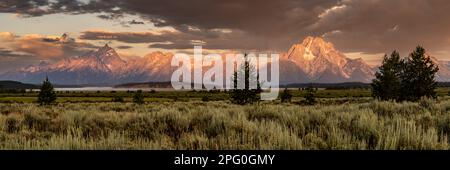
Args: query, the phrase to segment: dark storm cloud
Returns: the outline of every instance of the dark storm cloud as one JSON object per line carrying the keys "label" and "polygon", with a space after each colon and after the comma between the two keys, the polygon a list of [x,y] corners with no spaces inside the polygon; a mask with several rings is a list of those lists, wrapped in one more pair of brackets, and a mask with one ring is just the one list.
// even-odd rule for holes
{"label": "dark storm cloud", "polygon": [[[182,32],[192,34],[196,32],[189,32],[191,27],[197,28],[204,32],[214,29],[228,29],[232,31],[231,35],[226,33],[226,37],[232,37],[233,40],[225,39],[221,39],[215,34],[210,35],[215,37],[202,37],[198,40],[206,41],[205,48],[219,48],[226,49],[235,47],[239,49],[245,48],[256,49],[285,49],[293,43],[298,41],[305,36],[311,34],[305,31],[306,27],[316,22],[320,13],[324,10],[336,4],[337,0],[306,0],[302,1],[296,0],[261,0],[257,1],[251,0],[191,0],[187,1],[167,0],[134,0],[130,1],[123,1],[120,6],[122,10],[140,15],[142,18],[150,20],[158,26],[171,26]],[[168,45],[166,44],[153,45],[161,47],[170,48],[179,46],[186,47],[189,45],[184,41]]]}
{"label": "dark storm cloud", "polygon": [[[245,45],[254,48],[284,48],[291,43],[298,41],[304,36],[309,34],[302,30],[317,21],[317,15],[337,2],[337,0],[269,0],[199,0],[180,1],[175,0],[98,0],[85,3],[79,1],[65,0],[61,0],[54,3],[46,2],[41,6],[47,6],[48,9],[43,10],[39,15],[51,13],[64,13],[68,14],[91,13],[107,13],[99,15],[100,18],[107,19],[114,19],[122,17],[122,14],[128,14],[137,15],[156,24],[156,26],[170,26],[182,32],[189,33],[185,31],[193,27],[205,31],[216,29],[229,29],[233,31],[235,42],[245,41],[252,44]],[[1,11],[15,12],[31,16],[39,16],[31,11],[39,9],[35,6],[28,6],[23,10],[19,10],[10,7],[5,9],[6,3],[0,2],[3,5]],[[228,40],[224,40],[222,46],[227,46]],[[8,1],[8,3],[14,3],[14,1]],[[23,1],[27,5],[29,1]],[[254,42],[258,40],[263,42]]]}
{"label": "dark storm cloud", "polygon": [[243,32],[237,32],[231,33],[226,30],[204,30],[206,31],[197,30],[195,31],[177,32],[167,31],[163,31],[155,33],[149,32],[118,32],[96,31],[86,31],[81,34],[79,38],[83,40],[96,40],[109,41],[113,40],[125,43],[150,43],[149,48],[178,49],[191,49],[195,45],[201,45],[205,48],[210,49],[239,49],[237,50],[253,49],[253,45],[263,41],[251,42],[256,39],[257,41],[258,37],[236,41],[235,40],[245,36]]}
{"label": "dark storm cloud", "polygon": [[445,0],[352,0],[348,0],[341,3],[335,8],[322,17],[320,21],[314,25],[313,31],[327,33],[326,37],[334,42],[339,48],[349,52],[384,53],[390,53],[391,50],[397,49],[405,54],[410,51],[418,45],[423,45],[431,52],[446,50],[450,50],[450,22],[447,21],[450,16],[450,2]]}
{"label": "dark storm cloud", "polygon": [[46,10],[42,8],[49,5],[49,4],[48,0],[25,0],[21,1],[15,0],[2,0],[0,3],[0,12],[5,13],[17,13],[32,16],[39,16],[44,15],[50,13]]}
{"label": "dark storm cloud", "polygon": [[21,54],[13,52],[13,51],[1,48],[0,49],[0,58],[30,58],[34,57],[34,56],[26,54]]}
{"label": "dark storm cloud", "polygon": [[[394,49],[405,51],[410,50],[419,44],[424,45],[430,51],[450,51],[446,44],[450,44],[450,22],[446,21],[450,16],[450,3],[446,0],[314,0],[184,0],[100,0],[85,2],[69,0],[61,0],[53,3],[43,0],[14,1],[8,0],[0,2],[0,12],[18,13],[31,16],[37,16],[52,13],[78,14],[83,13],[103,13],[99,17],[112,20],[120,18],[125,14],[136,15],[159,26],[171,26],[180,32],[179,34],[167,33],[159,35],[136,33],[119,34],[120,36],[101,39],[106,39],[132,43],[152,43],[150,47],[169,48],[187,48],[194,41],[201,41],[206,43],[204,48],[215,48],[228,49],[232,48],[245,49],[286,50],[291,44],[299,41],[306,36],[323,36],[335,43],[338,48],[345,52],[386,53]],[[98,39],[91,36],[92,32],[85,32],[82,38],[87,39]],[[216,29],[226,29],[232,31],[227,33],[210,31]],[[193,32],[192,28],[198,30]]]}
{"label": "dark storm cloud", "polygon": [[107,15],[99,15],[100,18],[107,19],[111,19],[120,18],[122,13],[125,11],[119,11],[115,9],[119,4],[115,3],[115,1],[102,0],[98,1],[96,0],[92,1],[78,0],[2,0],[0,3],[0,13],[15,13],[19,14],[23,17],[33,17],[45,15],[58,13],[73,14],[96,13],[104,12],[109,14]]}
{"label": "dark storm cloud", "polygon": [[[180,27],[193,26],[206,29],[222,28],[237,29],[251,32],[257,34],[268,34],[270,35],[277,34],[278,30],[293,29],[282,25],[275,24],[273,23],[288,22],[291,26],[300,25],[306,26],[309,23],[313,23],[318,13],[336,3],[336,0],[306,0],[302,1],[294,0],[281,0],[277,1],[269,0],[229,0],[225,1],[221,0],[191,0],[187,1],[171,0],[131,0],[122,4],[123,10],[140,14],[145,17],[150,19],[158,25],[163,26],[171,26]],[[276,30],[267,31],[274,28]]]}

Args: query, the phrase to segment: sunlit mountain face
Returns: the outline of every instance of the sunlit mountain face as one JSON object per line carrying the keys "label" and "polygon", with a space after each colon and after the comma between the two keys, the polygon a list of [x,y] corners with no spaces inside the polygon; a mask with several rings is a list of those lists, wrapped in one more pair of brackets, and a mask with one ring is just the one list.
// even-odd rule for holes
{"label": "sunlit mountain face", "polygon": [[73,85],[112,85],[127,82],[157,82],[170,81],[170,77],[173,70],[171,66],[171,59],[173,55],[169,53],[165,54],[161,52],[152,53],[142,57],[125,60],[120,57],[115,50],[107,45],[105,46],[93,51],[86,53],[85,55],[73,57],[65,59],[52,63],[41,63],[37,65],[28,66],[7,72],[0,77],[3,79],[14,80],[32,83],[38,83],[48,75],[56,84]]}
{"label": "sunlit mountain face", "polygon": [[[137,82],[167,82],[171,80],[171,76],[175,68],[171,66],[173,53],[154,52],[142,57],[135,58],[127,60],[122,59],[115,50],[107,45],[90,52],[83,55],[65,59],[54,63],[40,63],[36,65],[24,67],[10,71],[0,76],[1,79],[15,80],[30,83],[39,83],[45,76],[49,76],[52,80],[59,84],[72,85],[113,85],[122,83]],[[281,84],[307,83],[331,83],[354,82],[361,82],[368,83],[373,79],[376,68],[370,66],[362,59],[352,59],[348,58],[342,53],[335,49],[334,45],[318,37],[308,37],[301,43],[292,45],[289,51],[285,53],[281,53],[280,70],[280,74]],[[442,81],[450,81],[448,63],[437,60],[433,58],[433,61],[442,68],[438,74],[438,79]]]}
{"label": "sunlit mountain face", "polygon": [[29,83],[40,83],[46,75],[59,84],[117,84],[133,82],[156,82],[169,81],[172,73],[177,68],[169,67],[174,53],[183,52],[192,55],[193,47],[201,45],[205,54],[214,53],[277,53],[281,55],[280,78],[282,84],[299,83],[309,83],[370,82],[385,53],[389,54],[394,50],[400,51],[402,57],[406,57],[417,45],[421,45],[426,49],[427,53],[440,68],[437,78],[440,81],[450,81],[449,61],[450,47],[450,23],[442,19],[450,17],[450,1],[399,0],[359,1],[354,0],[334,1],[285,0],[281,1],[262,0],[257,2],[242,0],[193,0],[186,4],[175,0],[137,0],[133,1],[119,0],[101,0],[49,1],[26,0],[22,1],[0,1],[0,79],[21,81]]}

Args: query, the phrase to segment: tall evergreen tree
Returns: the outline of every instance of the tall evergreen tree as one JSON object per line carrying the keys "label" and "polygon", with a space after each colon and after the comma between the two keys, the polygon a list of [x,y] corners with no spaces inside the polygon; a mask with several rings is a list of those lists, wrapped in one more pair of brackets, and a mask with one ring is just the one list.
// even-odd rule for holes
{"label": "tall evergreen tree", "polygon": [[41,85],[40,91],[38,96],[38,100],[37,102],[41,105],[47,105],[52,104],[55,100],[56,102],[56,94],[54,90],[54,88],[50,81],[49,82],[48,77],[46,77],[46,78],[43,82],[42,87]]}
{"label": "tall evergreen tree", "polygon": [[373,81],[371,85],[372,87],[372,97],[382,100],[394,100],[398,101],[400,98],[401,81],[400,78],[402,72],[403,64],[404,66],[403,60],[400,59],[400,55],[397,51],[393,51],[389,58],[386,54],[384,57],[382,64],[379,68],[379,70],[375,75],[376,78]]}
{"label": "tall evergreen tree", "polygon": [[435,91],[437,84],[435,80],[435,76],[439,69],[436,65],[432,62],[431,57],[427,56],[424,47],[418,46],[410,55],[405,64],[403,68],[404,70],[403,74],[401,74],[401,85],[402,83],[401,92],[401,100],[416,101],[425,96],[428,97],[436,97],[436,93]]}
{"label": "tall evergreen tree", "polygon": [[[247,57],[246,55],[245,57],[245,61],[244,62],[233,75],[233,81],[234,89],[231,91],[230,96],[231,101],[236,104],[241,104],[241,105],[254,103],[260,100],[260,98],[259,94],[261,93],[261,89],[259,81],[259,77],[257,73],[257,70],[255,66],[250,64],[250,62]],[[252,82],[256,82],[256,89],[251,89],[250,87],[250,83]],[[244,87],[245,88],[241,89],[238,88],[239,84],[240,83],[244,83]]]}

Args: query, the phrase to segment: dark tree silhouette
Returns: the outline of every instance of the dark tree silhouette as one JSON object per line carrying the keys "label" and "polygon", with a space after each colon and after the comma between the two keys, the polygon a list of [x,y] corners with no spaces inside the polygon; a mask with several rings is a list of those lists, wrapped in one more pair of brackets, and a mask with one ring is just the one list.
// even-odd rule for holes
{"label": "dark tree silhouette", "polygon": [[430,97],[435,98],[436,94],[435,90],[437,86],[435,76],[439,69],[433,62],[430,56],[426,55],[426,51],[423,47],[419,46],[409,55],[407,59],[401,60],[398,52],[394,51],[391,55],[391,57],[385,57],[379,71],[375,74],[376,78],[372,84],[372,93],[373,97],[383,100],[410,101],[417,101],[423,97]]}
{"label": "dark tree silhouette", "polygon": [[[230,94],[230,98],[233,103],[242,105],[249,104],[259,101],[260,99],[261,88],[259,80],[259,75],[257,74],[257,70],[255,66],[251,65],[249,60],[248,59],[246,55],[245,57],[245,61],[244,62],[233,75],[233,81],[234,89],[230,91],[232,92]],[[256,82],[257,87],[255,88],[257,89],[251,89],[250,86],[250,82]],[[239,90],[238,86],[238,82],[244,83],[244,88]]]}
{"label": "dark tree silhouette", "polygon": [[400,96],[401,100],[414,101],[418,101],[422,97],[430,97],[435,98],[436,94],[435,90],[437,86],[437,82],[435,80],[435,76],[439,69],[433,62],[430,56],[426,55],[426,52],[424,48],[419,45],[410,55],[408,59],[405,61],[405,65],[403,67],[404,70],[401,75],[401,94]]}
{"label": "dark tree silhouette", "polygon": [[50,81],[49,82],[48,78],[47,76],[45,80],[44,80],[39,93],[37,102],[41,105],[47,105],[51,104],[56,101],[56,94],[54,90],[54,88]]}
{"label": "dark tree silhouette", "polygon": [[400,77],[402,72],[402,70],[404,63],[401,59],[399,53],[394,50],[389,58],[386,54],[384,57],[382,64],[379,68],[379,70],[375,75],[376,78],[373,81],[371,85],[372,87],[372,96],[380,100],[391,100],[398,101],[400,98],[401,81]]}

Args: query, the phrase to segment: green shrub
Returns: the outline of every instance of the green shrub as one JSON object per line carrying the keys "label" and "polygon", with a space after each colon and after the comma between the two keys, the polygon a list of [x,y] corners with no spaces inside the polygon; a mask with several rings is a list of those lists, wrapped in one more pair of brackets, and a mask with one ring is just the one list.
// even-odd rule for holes
{"label": "green shrub", "polygon": [[202,97],[202,101],[205,102],[206,102],[210,101],[210,97],[206,95]]}
{"label": "green shrub", "polygon": [[281,102],[291,102],[293,96],[292,95],[290,91],[286,88],[284,90],[280,95]]}
{"label": "green shrub", "polygon": [[133,98],[133,102],[137,104],[143,104],[144,102],[144,98],[145,98],[143,93],[142,90],[138,90],[134,95]]}
{"label": "green shrub", "polygon": [[131,138],[136,139],[142,138],[151,140],[155,139],[157,133],[157,129],[155,129],[155,120],[150,118],[151,117],[143,116],[133,116],[133,117],[126,121],[125,124],[125,128],[124,130],[128,131]]}
{"label": "green shrub", "polygon": [[5,126],[5,128],[7,133],[17,133],[20,129],[20,119],[16,116],[10,116],[6,118],[5,123],[6,128]]}
{"label": "green shrub", "polygon": [[115,96],[112,98],[112,102],[118,102],[123,103],[124,101],[124,97],[122,96]]}
{"label": "green shrub", "polygon": [[305,104],[309,105],[313,105],[317,103],[315,96],[316,90],[311,87],[307,87],[309,88],[306,88],[305,100]]}

